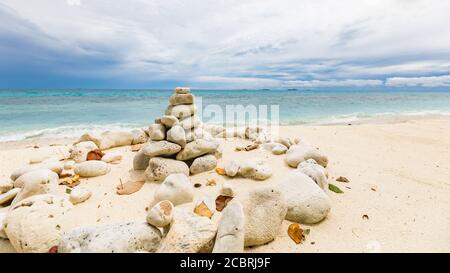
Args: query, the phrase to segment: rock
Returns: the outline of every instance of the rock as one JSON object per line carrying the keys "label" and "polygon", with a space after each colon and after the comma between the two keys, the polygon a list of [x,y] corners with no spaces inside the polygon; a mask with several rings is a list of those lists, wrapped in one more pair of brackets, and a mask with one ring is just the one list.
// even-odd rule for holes
{"label": "rock", "polygon": [[238,162],[234,160],[232,160],[227,163],[224,168],[227,176],[232,177],[236,176],[238,174],[239,170],[240,167]]}
{"label": "rock", "polygon": [[146,143],[142,149],[143,153],[148,156],[150,157],[167,156],[173,155],[178,153],[181,149],[180,145],[170,142],[163,140],[162,141],[152,142]]}
{"label": "rock", "polygon": [[245,220],[243,208],[239,201],[232,201],[223,211],[218,227],[213,253],[240,253],[244,251],[245,224]]}
{"label": "rock", "polygon": [[8,214],[4,212],[0,212],[0,239],[7,239],[7,236],[5,232],[5,220],[7,215]]}
{"label": "rock", "polygon": [[189,176],[189,168],[186,163],[177,160],[157,157],[150,159],[148,167],[145,172],[146,179],[147,181],[158,182],[164,181],[170,174],[174,174],[179,173]]}
{"label": "rock", "polygon": [[220,145],[215,152],[213,154],[216,158],[217,159],[221,159],[223,155],[223,149]]}
{"label": "rock", "polygon": [[149,128],[149,138],[154,141],[158,141],[166,139],[165,138],[166,133],[165,135],[166,130],[163,124],[151,124]]}
{"label": "rock", "polygon": [[327,215],[331,208],[331,203],[330,199],[320,187],[308,176],[298,171],[291,172],[281,181],[279,186],[287,201],[288,207],[288,211],[286,215],[286,219],[294,222],[308,224],[314,224],[323,220]]}
{"label": "rock", "polygon": [[185,147],[187,141],[186,140],[186,136],[185,131],[181,126],[177,125],[174,125],[167,133],[167,140],[171,142],[175,143],[181,146],[182,148]]}
{"label": "rock", "polygon": [[92,192],[86,188],[79,186],[76,187],[71,190],[71,192],[69,198],[70,202],[75,205],[83,202],[87,200],[92,196]]}
{"label": "rock", "polygon": [[74,168],[75,162],[76,161],[70,160],[68,162],[67,160],[64,164],[63,169],[66,170],[72,170]]}
{"label": "rock", "polygon": [[225,131],[225,128],[223,126],[219,125],[217,125],[205,124],[204,129],[210,133],[211,135],[215,137],[217,135]]}
{"label": "rock", "polygon": [[304,145],[292,145],[287,152],[285,160],[288,165],[294,168],[297,168],[298,164],[308,159],[313,159],[319,164],[324,167],[326,167],[328,163],[328,158],[322,154],[316,149],[312,147]]}
{"label": "rock", "polygon": [[81,177],[95,177],[105,175],[110,171],[110,167],[109,166],[106,162],[93,160],[94,161],[86,161],[75,165],[74,169],[74,173],[80,176]]}
{"label": "rock", "polygon": [[253,246],[265,244],[275,239],[280,230],[282,222],[286,216],[287,208],[286,200],[285,200],[281,191],[271,187],[266,187],[262,188],[258,188],[250,191],[242,203],[244,208],[245,222],[245,246]]}
{"label": "rock", "polygon": [[223,195],[233,197],[235,196],[235,191],[232,185],[228,182],[224,182],[221,189],[220,193]]}
{"label": "rock", "polygon": [[169,99],[169,103],[173,106],[179,105],[182,104],[194,104],[194,96],[191,94],[174,94],[176,95],[172,95]]}
{"label": "rock", "polygon": [[0,194],[0,205],[4,205],[9,203],[10,201],[14,199],[21,190],[20,188],[14,188],[7,192],[2,194]]}
{"label": "rock", "polygon": [[132,145],[141,144],[147,142],[148,138],[148,136],[144,130],[142,129],[135,129],[131,131],[132,137],[133,135],[132,143],[131,143]]}
{"label": "rock", "polygon": [[116,163],[122,160],[122,154],[119,152],[107,152],[101,159],[102,161],[108,163]]}
{"label": "rock", "polygon": [[135,156],[133,160],[133,169],[137,171],[140,170],[146,170],[149,164],[150,157],[145,155],[143,152],[142,148]]}
{"label": "rock", "polygon": [[175,88],[176,95],[177,94],[186,94],[190,93],[191,89],[187,87],[179,87]]}
{"label": "rock", "polygon": [[47,154],[38,154],[34,155],[30,158],[29,163],[31,164],[35,164],[42,163],[44,161],[49,159],[50,158],[52,157]]}
{"label": "rock", "polygon": [[0,194],[5,193],[11,190],[14,186],[13,181],[9,179],[5,179],[5,181],[0,182]]}
{"label": "rock", "polygon": [[246,160],[245,160],[240,163],[239,174],[245,178],[247,178],[257,180],[265,180],[272,176],[272,169],[262,161],[261,160],[253,159],[248,159]]}
{"label": "rock", "polygon": [[61,162],[48,162],[44,163],[29,165],[23,167],[17,170],[12,173],[10,178],[14,181],[25,173],[41,169],[47,169],[52,171],[58,174],[59,176],[62,172],[63,168],[63,163]]}
{"label": "rock", "polygon": [[279,138],[275,140],[275,142],[280,144],[283,145],[289,149],[291,146],[295,144],[295,142],[289,138],[279,137]]}
{"label": "rock", "polygon": [[116,147],[131,145],[133,141],[133,133],[126,131],[105,131],[99,135],[92,133],[87,133],[81,136],[77,143],[87,141],[91,141],[95,143],[100,150],[105,150]]}
{"label": "rock", "polygon": [[185,174],[179,173],[175,173],[167,176],[164,181],[160,186],[155,192],[154,197],[154,201],[157,202],[165,200],[171,201],[174,206],[181,205],[179,204],[189,203],[193,201],[194,193],[194,189],[192,184],[189,179]]}
{"label": "rock", "polygon": [[60,238],[64,231],[64,217],[68,211],[72,208],[72,204],[64,198],[48,194],[43,195],[36,195],[23,200],[12,206],[5,220],[6,225],[5,232],[15,250],[22,253],[43,253],[48,252],[54,246],[58,245]]}
{"label": "rock", "polygon": [[273,148],[280,143],[272,142],[266,142],[268,143],[264,143],[262,146],[264,150],[272,152]]}
{"label": "rock", "polygon": [[193,115],[197,113],[197,107],[194,105],[178,105],[176,106],[169,106],[166,111],[165,114],[166,115],[170,115],[174,116],[179,119],[182,119]]}
{"label": "rock", "polygon": [[22,188],[13,201],[12,205],[16,204],[22,200],[35,195],[46,194],[57,194],[59,182],[59,178],[57,174],[49,170],[43,169],[33,171],[25,174],[20,177],[14,182],[16,188]]}
{"label": "rock", "polygon": [[161,244],[161,232],[156,228],[146,223],[134,222],[125,223],[88,227],[77,228],[66,234],[61,239],[58,248],[58,253],[133,253],[138,251],[155,252]]}
{"label": "rock", "polygon": [[160,227],[161,228],[166,226],[170,224],[173,218],[173,214],[174,206],[171,201],[167,200],[164,200],[159,202],[150,209],[147,216],[147,223],[156,227]]}
{"label": "rock", "polygon": [[161,118],[161,124],[163,124],[166,128],[170,128],[179,123],[179,120],[174,116],[170,115],[166,115]]}
{"label": "rock", "polygon": [[185,209],[175,208],[174,213],[174,218],[172,222],[171,227],[159,250],[156,252],[165,253],[188,253],[211,252],[214,242],[214,238],[216,234],[217,228],[209,218],[205,217],[199,216],[192,212]]}
{"label": "rock", "polygon": [[288,149],[285,145],[277,143],[272,149],[272,153],[275,155],[279,155],[284,154],[286,153]]}
{"label": "rock", "polygon": [[186,145],[184,149],[176,156],[177,160],[187,160],[199,157],[200,156],[211,153],[214,153],[217,149],[219,145],[216,142],[204,140],[203,139],[199,139],[194,141],[187,144]]}
{"label": "rock", "polygon": [[328,189],[328,185],[327,174],[326,169],[321,166],[313,159],[309,159],[303,162],[302,162],[298,165],[297,170],[308,176],[312,179],[325,191]]}
{"label": "rock", "polygon": [[186,130],[192,129],[193,128],[197,128],[201,123],[200,119],[196,115],[192,115],[194,116],[187,117],[181,120],[180,121],[180,126],[184,128]]}
{"label": "rock", "polygon": [[97,150],[98,146],[92,141],[84,141],[76,144],[69,150],[70,154],[69,159],[73,159],[76,163],[80,163],[86,161],[87,155],[90,151]]}
{"label": "rock", "polygon": [[215,156],[213,155],[204,155],[206,156],[202,156],[195,159],[190,167],[190,173],[192,174],[196,174],[212,170],[217,166],[217,160]]}

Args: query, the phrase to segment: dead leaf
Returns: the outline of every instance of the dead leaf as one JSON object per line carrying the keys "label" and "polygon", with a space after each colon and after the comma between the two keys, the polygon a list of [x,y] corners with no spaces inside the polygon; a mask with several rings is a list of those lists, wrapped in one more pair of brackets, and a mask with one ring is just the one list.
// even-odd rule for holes
{"label": "dead leaf", "polygon": [[86,157],[87,162],[88,161],[93,160],[101,160],[104,155],[104,154],[101,150],[97,149],[96,149],[94,150],[93,150],[89,152],[88,153]]}
{"label": "dead leaf", "polygon": [[345,183],[349,183],[350,182],[346,177],[340,176],[336,179],[336,181]]}
{"label": "dead leaf", "polygon": [[209,186],[216,186],[216,184],[217,184],[215,179],[207,179],[207,181],[206,185]]}
{"label": "dead leaf", "polygon": [[81,183],[80,181],[80,177],[79,175],[75,175],[73,176],[61,178],[59,181],[59,184],[67,186],[71,188],[72,188],[79,185]]}
{"label": "dead leaf", "polygon": [[68,173],[61,173],[59,176],[60,179],[70,177],[72,177],[72,174]]}
{"label": "dead leaf", "polygon": [[305,239],[304,231],[303,230],[298,223],[292,223],[288,228],[288,234],[291,239],[297,244],[298,244],[302,243]]}
{"label": "dead leaf", "polygon": [[198,215],[208,217],[210,220],[213,214],[211,211],[203,201],[199,204],[199,205],[195,207],[194,212],[195,213]]}
{"label": "dead leaf", "polygon": [[117,194],[120,195],[129,195],[134,193],[138,191],[142,188],[145,183],[145,181],[131,181],[123,184],[122,181],[117,187]]}
{"label": "dead leaf", "polygon": [[216,167],[215,170],[217,174],[221,175],[225,175],[226,174],[225,169],[220,167]]}
{"label": "dead leaf", "polygon": [[215,201],[216,205],[216,210],[220,212],[222,211],[233,198],[233,197],[223,195],[219,195],[216,199]]}

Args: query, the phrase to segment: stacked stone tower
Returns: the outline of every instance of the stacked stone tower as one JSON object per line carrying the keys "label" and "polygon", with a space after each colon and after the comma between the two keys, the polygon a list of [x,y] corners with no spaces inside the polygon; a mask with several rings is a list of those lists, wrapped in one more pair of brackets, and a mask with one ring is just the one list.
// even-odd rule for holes
{"label": "stacked stone tower", "polygon": [[217,159],[220,155],[218,142],[204,129],[200,119],[197,114],[197,108],[195,104],[195,96],[190,92],[190,88],[180,87],[175,89],[175,93],[169,99],[169,103],[164,116],[155,120],[154,124],[150,125],[148,130],[149,140],[136,155],[134,161],[134,170],[145,170],[146,178],[147,181],[161,182],[170,174],[174,173],[195,174],[211,170],[215,168],[217,164]]}

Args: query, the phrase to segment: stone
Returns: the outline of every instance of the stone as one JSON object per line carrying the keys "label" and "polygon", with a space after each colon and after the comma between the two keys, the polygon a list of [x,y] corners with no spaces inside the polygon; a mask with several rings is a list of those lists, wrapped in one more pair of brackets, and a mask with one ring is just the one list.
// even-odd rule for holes
{"label": "stone", "polygon": [[135,129],[131,131],[131,133],[133,137],[131,145],[141,144],[147,142],[148,138],[148,136],[144,130],[142,129]]}
{"label": "stone", "polygon": [[74,173],[80,176],[81,177],[94,177],[106,175],[110,170],[110,169],[109,165],[105,162],[101,161],[93,160],[91,161],[87,161],[80,163],[76,164],[74,168]]}
{"label": "stone", "polygon": [[35,195],[46,194],[57,194],[59,182],[59,178],[57,174],[49,170],[43,169],[33,171],[25,174],[20,177],[14,182],[16,188],[22,188],[22,189],[13,200],[12,205],[16,204],[22,200]]}
{"label": "stone", "polygon": [[161,182],[165,180],[170,174],[174,174],[179,173],[184,175],[189,176],[189,168],[186,163],[177,160],[159,157],[155,157],[150,159],[149,164],[145,172],[145,176],[147,181],[156,182]]}
{"label": "stone", "polygon": [[57,246],[64,231],[64,218],[73,205],[65,198],[49,194],[43,195],[35,195],[23,200],[12,206],[5,220],[5,232],[15,250],[20,253],[47,253],[52,247]]}
{"label": "stone", "polygon": [[163,124],[153,124],[149,126],[149,136],[150,140],[157,141],[164,140],[166,136],[166,130]]}
{"label": "stone", "polygon": [[326,167],[328,163],[328,159],[325,155],[321,154],[318,150],[312,147],[305,145],[292,145],[287,152],[285,160],[288,165],[294,168],[297,168],[298,164],[309,159],[313,159],[320,165],[324,167]]}
{"label": "stone", "polygon": [[0,194],[5,193],[11,190],[14,186],[13,181],[10,179],[5,179],[5,181],[1,181],[0,184]]}
{"label": "stone", "polygon": [[238,174],[239,170],[240,167],[238,162],[234,160],[230,161],[224,166],[225,172],[227,176],[232,177],[236,176]]}
{"label": "stone", "polygon": [[2,194],[0,194],[0,205],[4,205],[9,203],[10,201],[14,199],[21,190],[20,188],[14,188],[7,192]]}
{"label": "stone", "polygon": [[174,213],[174,217],[169,231],[160,248],[157,252],[162,253],[200,253],[211,252],[214,244],[214,238],[216,234],[217,228],[209,218],[200,216],[188,210],[180,208],[175,208]]}
{"label": "stone", "polygon": [[132,253],[140,251],[150,252],[154,252],[160,247],[162,235],[159,229],[144,222],[130,222],[128,223],[122,223],[98,226],[76,228],[63,236],[58,246],[58,253]]}
{"label": "stone", "polygon": [[264,150],[272,152],[273,148],[277,145],[279,144],[275,142],[268,142],[263,144],[262,143],[262,147]]}
{"label": "stone", "polygon": [[88,189],[84,187],[78,186],[76,186],[76,187],[72,189],[69,198],[70,202],[75,205],[86,201],[87,200],[92,196],[92,192]]}
{"label": "stone", "polygon": [[154,196],[154,201],[157,202],[165,200],[171,201],[174,206],[181,205],[179,204],[189,203],[193,201],[194,193],[194,188],[188,177],[184,174],[180,173],[175,173],[167,176],[164,181],[156,190]]}
{"label": "stone", "polygon": [[276,139],[275,142],[280,144],[283,145],[289,149],[291,146],[295,144],[295,142],[289,138],[281,137],[280,137]]}
{"label": "stone", "polygon": [[272,169],[262,161],[257,159],[248,159],[243,161],[241,161],[239,169],[239,173],[242,177],[251,179],[256,180],[265,180],[272,176]]}
{"label": "stone", "polygon": [[213,154],[216,158],[217,159],[221,159],[223,156],[223,148],[220,146],[219,145],[217,149]]}
{"label": "stone", "polygon": [[116,163],[121,161],[122,159],[122,153],[117,151],[118,152],[109,152],[104,155],[101,159],[103,162],[110,163]]}
{"label": "stone", "polygon": [[214,169],[217,165],[217,160],[215,156],[213,155],[206,155],[204,156],[198,157],[195,159],[190,167],[190,173],[192,174],[196,174],[209,171]]}
{"label": "stone", "polygon": [[234,197],[236,193],[235,192],[234,188],[230,182],[224,182],[222,185],[222,187],[220,193],[223,195],[227,196]]}
{"label": "stone", "polygon": [[217,135],[225,131],[225,128],[222,126],[221,125],[205,124],[204,129],[210,133],[211,135],[215,137]]}
{"label": "stone", "polygon": [[135,156],[133,160],[133,169],[137,171],[142,170],[146,170],[149,164],[150,157],[145,155],[143,152],[142,148]]}
{"label": "stone", "polygon": [[285,145],[277,143],[277,145],[276,143],[272,149],[272,153],[275,155],[279,155],[284,154],[286,153],[288,149]]}
{"label": "stone", "polygon": [[148,211],[147,218],[147,223],[156,227],[162,228],[170,224],[173,218],[173,214],[174,206],[172,202],[168,200],[164,200],[159,202],[155,205]]}
{"label": "stone", "polygon": [[186,130],[192,129],[193,128],[197,128],[201,123],[201,122],[197,115],[193,115],[185,118],[181,120],[180,121],[179,123],[182,128]]}
{"label": "stone", "polygon": [[199,157],[200,156],[211,153],[214,153],[217,149],[219,145],[218,143],[201,139],[199,139],[194,141],[187,144],[186,145],[184,149],[176,156],[177,160],[187,160]]}
{"label": "stone", "polygon": [[245,247],[265,244],[275,239],[279,232],[287,211],[287,206],[286,201],[281,191],[271,187],[264,187],[255,189],[249,192],[242,203],[244,208],[245,222]]}
{"label": "stone", "polygon": [[69,160],[65,162],[63,168],[65,170],[71,170],[73,169],[76,162],[72,160]]}
{"label": "stone", "polygon": [[185,147],[187,141],[186,139],[186,135],[185,131],[182,127],[178,125],[174,125],[167,133],[167,140],[171,142],[175,143],[179,145],[183,148]]}
{"label": "stone", "polygon": [[280,183],[279,188],[283,193],[287,201],[288,209],[286,216],[287,220],[299,223],[308,224],[314,224],[323,220],[327,215],[331,208],[331,201],[327,194],[308,176],[298,171],[292,171],[286,175]]}
{"label": "stone", "polygon": [[185,105],[169,106],[166,110],[165,115],[170,115],[174,116],[179,119],[182,119],[193,115],[197,113],[197,108],[196,106],[192,104],[193,105]]}
{"label": "stone", "polygon": [[97,150],[98,146],[92,141],[84,141],[78,143],[74,145],[73,146],[69,151],[70,152],[69,159],[73,159],[76,163],[80,163],[86,161],[87,157],[87,155],[90,151]]}
{"label": "stone", "polygon": [[52,171],[58,174],[59,175],[61,174],[64,166],[63,163],[58,161],[59,162],[49,162],[37,164],[29,165],[23,167],[18,169],[11,174],[10,178],[14,181],[25,173],[41,169],[47,169]]}
{"label": "stone", "polygon": [[169,99],[169,103],[173,106],[179,105],[182,104],[190,104],[188,105],[194,104],[194,96],[191,94],[174,94],[176,95],[172,95]]}
{"label": "stone", "polygon": [[7,214],[6,212],[0,212],[0,239],[7,239],[7,236],[5,232],[5,221]]}
{"label": "stone", "polygon": [[170,115],[166,115],[161,118],[161,124],[163,124],[166,128],[170,128],[179,123],[179,120],[174,116]]}
{"label": "stone", "polygon": [[328,184],[327,175],[326,169],[318,164],[317,163],[314,159],[309,159],[303,162],[302,162],[298,165],[297,170],[303,173],[308,176],[315,181],[317,185],[323,189],[325,192],[328,188]]}
{"label": "stone", "polygon": [[202,128],[192,128],[194,129],[189,129],[185,130],[186,136],[186,140],[187,142],[191,142],[197,139],[203,139],[208,141],[212,141],[213,139],[212,135],[208,132],[206,131]]}
{"label": "stone", "polygon": [[242,205],[239,201],[232,201],[223,211],[221,217],[218,227],[216,238],[213,250],[213,253],[242,253],[244,250],[245,226],[245,220],[244,211]]}
{"label": "stone", "polygon": [[29,160],[29,163],[32,164],[36,164],[41,163],[46,160],[47,160],[52,157],[47,154],[37,154],[33,155]]}
{"label": "stone", "polygon": [[175,88],[175,90],[176,94],[187,94],[191,92],[191,89],[187,87],[179,87]]}
{"label": "stone", "polygon": [[143,153],[146,155],[150,157],[167,156],[175,155],[176,154],[181,150],[181,146],[177,144],[167,141],[163,140],[161,141],[153,142],[149,142],[144,145],[142,149]]}
{"label": "stone", "polygon": [[91,141],[95,143],[100,150],[105,150],[110,149],[116,147],[131,145],[133,141],[133,134],[128,131],[104,131],[100,135],[92,133],[88,133],[81,136],[78,142]]}

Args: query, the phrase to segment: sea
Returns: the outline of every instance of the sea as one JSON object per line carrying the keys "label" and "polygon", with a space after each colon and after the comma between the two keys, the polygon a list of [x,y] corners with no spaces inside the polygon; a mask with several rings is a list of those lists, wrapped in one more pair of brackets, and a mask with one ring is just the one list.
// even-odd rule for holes
{"label": "sea", "polygon": [[[17,90],[5,89],[0,91],[0,141],[12,141],[41,138],[76,137],[88,131],[100,132],[106,130],[116,130],[146,127],[163,114],[167,106],[169,97],[173,94],[173,90],[93,89],[71,89],[43,90],[23,89]],[[212,109],[221,108],[225,110],[227,106],[255,106],[266,105],[269,110],[278,109],[277,116],[273,110],[267,118],[276,117],[281,125],[304,124],[333,124],[362,122],[384,118],[391,118],[434,115],[450,116],[450,90],[419,91],[397,90],[299,90],[295,89],[285,90],[193,90],[192,92],[201,103],[200,109]],[[221,123],[215,119],[207,120],[203,119],[206,123]]]}

